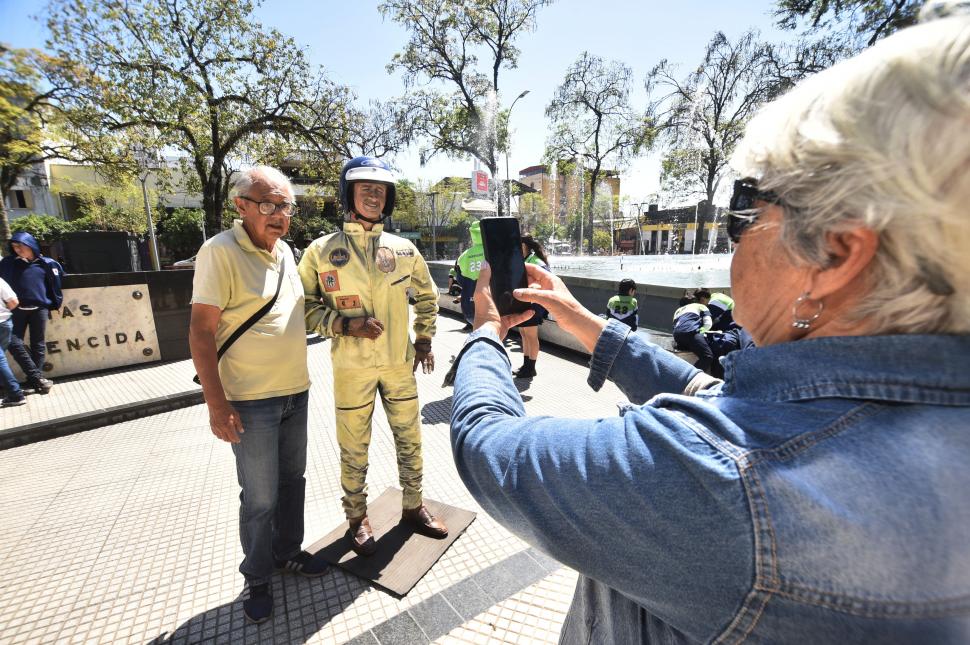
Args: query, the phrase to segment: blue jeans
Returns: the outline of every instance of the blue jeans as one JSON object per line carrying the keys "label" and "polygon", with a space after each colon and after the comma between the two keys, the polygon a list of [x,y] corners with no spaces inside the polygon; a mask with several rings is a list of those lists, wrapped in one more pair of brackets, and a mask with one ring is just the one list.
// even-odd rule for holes
{"label": "blue jeans", "polygon": [[477,285],[477,280],[473,280],[463,276],[459,276],[459,283],[461,286],[460,306],[464,317],[468,323],[474,323],[475,311],[473,298]]}
{"label": "blue jeans", "polygon": [[10,343],[12,334],[12,321],[9,319],[4,321],[0,322],[0,388],[13,398],[19,399],[21,395],[21,389],[19,384],[8,364],[5,352]]}
{"label": "blue jeans", "polygon": [[699,332],[694,333],[674,332],[673,336],[676,346],[684,348],[694,353],[698,358],[694,366],[709,374],[711,373],[711,368],[714,358],[714,354],[704,334]]}
{"label": "blue jeans", "polygon": [[237,477],[241,488],[239,521],[240,537],[244,558],[239,569],[251,585],[267,583],[275,568],[274,559],[285,559],[300,552],[304,535],[305,472],[307,449],[307,413],[308,391],[292,395],[247,401],[230,401],[239,415],[245,432],[240,435],[240,442],[232,446],[236,461]]}
{"label": "blue jeans", "polygon": [[[10,353],[26,375],[29,383],[41,379],[46,351],[45,336],[49,311],[43,307],[33,310],[23,310],[19,308],[12,311],[13,335],[10,341]],[[23,341],[28,331],[30,338],[30,350],[28,351]]]}

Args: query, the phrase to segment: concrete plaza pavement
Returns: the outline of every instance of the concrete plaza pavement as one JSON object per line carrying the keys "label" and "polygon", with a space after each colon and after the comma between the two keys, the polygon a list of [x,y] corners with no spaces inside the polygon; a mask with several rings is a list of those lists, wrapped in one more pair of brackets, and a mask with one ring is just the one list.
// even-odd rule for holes
{"label": "concrete plaza pavement", "polygon": [[[169,411],[0,451],[0,644],[9,643],[423,643],[556,643],[577,575],[516,538],[483,512],[460,482],[448,444],[451,389],[440,386],[449,362],[463,344],[462,321],[441,315],[435,345],[438,371],[418,377],[423,426],[426,496],[477,512],[479,516],[408,595],[400,600],[337,568],[314,580],[280,573],[273,578],[275,617],[263,626],[246,625],[241,607],[243,580],[237,569],[242,556],[237,532],[238,492],[231,448],[210,434],[205,405],[194,404],[191,361],[151,365],[59,381],[48,396],[31,395],[27,406],[0,410],[0,432],[43,427],[71,417],[109,420],[152,400]],[[305,545],[315,541],[341,522],[338,449],[333,431],[333,406],[329,342],[309,346],[311,380]],[[585,359],[571,353],[542,351],[537,367],[539,376],[521,390],[528,413],[579,418],[613,414],[622,395],[611,383],[595,394],[587,387]],[[371,500],[397,481],[393,440],[381,407],[376,405],[368,480]],[[514,367],[522,362],[517,344],[508,343]]]}

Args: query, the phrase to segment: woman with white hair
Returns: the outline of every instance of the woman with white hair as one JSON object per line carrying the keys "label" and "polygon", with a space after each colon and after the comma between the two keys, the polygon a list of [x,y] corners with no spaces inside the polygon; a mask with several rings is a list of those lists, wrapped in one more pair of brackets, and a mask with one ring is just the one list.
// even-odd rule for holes
{"label": "woman with white hair", "polygon": [[475,330],[459,358],[452,416],[452,447],[461,477],[484,509],[510,530],[581,574],[562,636],[563,643],[656,642],[967,643],[970,631],[970,275],[970,18],[951,17],[910,28],[797,86],[754,118],[732,162],[743,178],[734,185],[729,232],[736,245],[731,271],[736,320],[750,332],[758,347],[725,357],[725,381],[715,380],[613,321],[605,321],[579,305],[557,277],[530,269],[531,288],[517,291],[515,297],[544,306],[592,352],[589,384],[595,389],[611,378],[631,400],[618,417],[588,420],[525,417],[500,340],[521,315],[500,318],[491,301],[487,268],[478,281]]}

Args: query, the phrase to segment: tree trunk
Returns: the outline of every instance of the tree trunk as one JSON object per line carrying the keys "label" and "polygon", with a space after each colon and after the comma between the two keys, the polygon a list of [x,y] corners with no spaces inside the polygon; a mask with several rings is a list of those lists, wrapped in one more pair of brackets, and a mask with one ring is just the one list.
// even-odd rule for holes
{"label": "tree trunk", "polygon": [[11,234],[6,206],[6,191],[0,188],[0,256],[6,253]]}
{"label": "tree trunk", "polygon": [[590,177],[590,181],[589,204],[588,208],[589,216],[589,227],[587,235],[587,239],[588,251],[591,256],[594,252],[594,207],[597,188],[596,184],[600,173],[600,166],[598,163],[591,172]]}
{"label": "tree trunk", "polygon": [[223,230],[222,222],[224,205],[223,198],[223,179],[220,166],[214,163],[207,181],[203,187],[203,207],[206,224],[206,232],[209,237],[213,236]]}
{"label": "tree trunk", "polygon": [[491,174],[492,180],[494,198],[496,206],[496,213],[499,217],[505,215],[504,200],[502,197],[500,186],[500,181],[497,174],[497,163],[487,160],[486,161],[486,166]]}

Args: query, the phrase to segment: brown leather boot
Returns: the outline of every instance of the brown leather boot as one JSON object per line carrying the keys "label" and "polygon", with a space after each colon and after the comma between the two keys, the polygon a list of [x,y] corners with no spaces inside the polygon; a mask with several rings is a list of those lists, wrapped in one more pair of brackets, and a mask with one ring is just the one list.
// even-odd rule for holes
{"label": "brown leather boot", "polygon": [[354,552],[361,556],[370,556],[374,554],[377,548],[367,516],[360,518],[349,520],[349,527],[348,532],[351,542],[351,547]]}
{"label": "brown leather boot", "polygon": [[413,527],[415,531],[429,537],[438,538],[445,538],[448,534],[448,530],[444,523],[436,519],[430,512],[425,505],[412,509],[402,509],[402,519]]}

